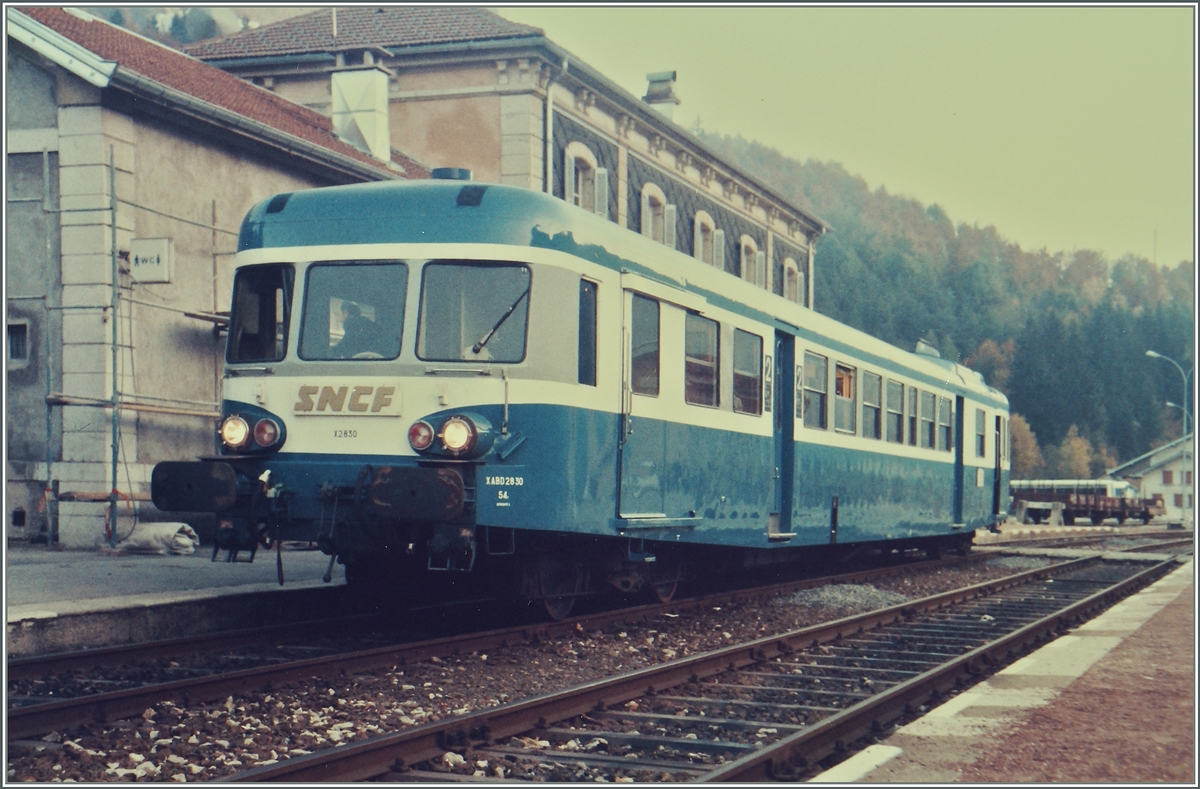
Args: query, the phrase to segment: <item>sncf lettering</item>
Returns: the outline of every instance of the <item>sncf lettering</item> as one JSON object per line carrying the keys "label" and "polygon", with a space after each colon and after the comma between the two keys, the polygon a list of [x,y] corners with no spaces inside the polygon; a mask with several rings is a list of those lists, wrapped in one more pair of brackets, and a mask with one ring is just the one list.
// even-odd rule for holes
{"label": "sncf lettering", "polygon": [[319,388],[311,385],[300,386],[298,394],[300,399],[294,406],[294,412],[311,412],[314,407],[314,403],[313,396],[318,393]]}
{"label": "sncf lettering", "polygon": [[392,396],[395,392],[395,386],[381,386],[376,390],[374,398],[371,405],[371,411],[376,413],[381,411],[392,403]]}
{"label": "sncf lettering", "polygon": [[397,387],[364,385],[352,386],[331,386],[301,385],[297,393],[297,400],[293,406],[293,412],[298,414],[302,413],[363,414],[392,415],[397,407],[394,402]]}
{"label": "sncf lettering", "polygon": [[334,391],[333,387],[326,386],[321,388],[319,399],[317,405],[317,411],[325,411],[329,406],[333,411],[342,412],[348,389],[345,385]]}

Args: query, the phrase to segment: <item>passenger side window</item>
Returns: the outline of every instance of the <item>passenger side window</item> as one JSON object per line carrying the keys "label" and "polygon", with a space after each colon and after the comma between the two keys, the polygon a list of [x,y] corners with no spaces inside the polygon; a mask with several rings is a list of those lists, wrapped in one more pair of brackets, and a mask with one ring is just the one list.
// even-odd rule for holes
{"label": "passenger side window", "polygon": [[763,376],[762,371],[762,338],[741,330],[734,330],[733,367],[733,408],[735,412],[758,415],[762,413]]}
{"label": "passenger side window", "polygon": [[908,398],[908,444],[915,447],[918,443],[918,390],[910,386]]}
{"label": "passenger side window", "polygon": [[819,429],[827,429],[827,413],[826,409],[828,360],[824,357],[806,352],[804,363],[804,427]]}
{"label": "passenger side window", "polygon": [[904,385],[900,382],[889,380],[887,384],[887,441],[895,443],[903,443],[904,439]]}
{"label": "passenger side window", "polygon": [[580,288],[579,314],[578,365],[578,383],[595,386],[597,373],[596,351],[597,347],[597,287],[596,283],[581,279]]}
{"label": "passenger side window", "polygon": [[717,407],[719,403],[719,342],[717,322],[689,312],[685,317],[685,401],[690,404]]}
{"label": "passenger side window", "polygon": [[840,432],[854,433],[856,429],[855,419],[856,405],[855,379],[856,369],[838,363],[835,367],[835,429]]}
{"label": "passenger side window", "polygon": [[882,379],[879,375],[864,371],[862,383],[862,397],[863,401],[862,414],[862,435],[866,438],[879,439],[881,435],[881,409]]}
{"label": "passenger side window", "polygon": [[922,392],[920,396],[921,407],[920,412],[921,425],[920,436],[920,447],[925,448],[936,448],[936,423],[935,419],[936,399],[932,393]]}
{"label": "passenger side window", "polygon": [[953,415],[951,401],[947,398],[938,398],[938,449],[942,451],[951,451],[953,446]]}
{"label": "passenger side window", "polygon": [[976,455],[981,458],[986,456],[986,412],[982,409],[976,409]]}
{"label": "passenger side window", "polygon": [[636,393],[653,396],[659,395],[659,303],[655,300],[633,294],[631,314],[631,367],[630,374],[631,390]]}

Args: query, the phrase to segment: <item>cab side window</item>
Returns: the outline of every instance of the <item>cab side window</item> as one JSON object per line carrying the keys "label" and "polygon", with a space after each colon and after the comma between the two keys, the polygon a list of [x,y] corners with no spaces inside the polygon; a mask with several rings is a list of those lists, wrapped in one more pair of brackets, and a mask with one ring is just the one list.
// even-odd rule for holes
{"label": "cab side window", "polygon": [[597,381],[597,284],[587,280],[581,280],[579,298],[578,383],[595,386]]}

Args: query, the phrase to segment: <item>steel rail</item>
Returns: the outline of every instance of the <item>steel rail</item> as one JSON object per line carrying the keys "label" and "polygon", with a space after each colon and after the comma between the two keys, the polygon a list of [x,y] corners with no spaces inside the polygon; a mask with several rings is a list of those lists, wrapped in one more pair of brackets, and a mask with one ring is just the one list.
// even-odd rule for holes
{"label": "steel rail", "polygon": [[[900,573],[986,561],[991,555],[977,554],[946,560],[902,564],[847,574],[788,582],[774,586],[721,592],[665,604],[658,603],[578,616],[557,622],[526,624],[474,633],[374,648],[352,653],[321,656],[203,677],[196,677],[74,698],[54,700],[8,710],[6,735],[9,740],[24,739],[81,723],[105,722],[141,714],[147,707],[166,700],[185,705],[219,700],[235,693],[269,688],[284,683],[337,672],[350,673],[423,661],[435,656],[442,657],[568,635],[581,628],[594,630],[622,622],[647,618],[653,615],[732,602],[745,597],[776,594],[828,584],[863,581]],[[86,664],[87,651],[61,656],[61,660]],[[129,658],[138,654],[134,651],[120,653]],[[155,644],[154,654],[162,654]]]}
{"label": "steel rail", "polygon": [[1150,544],[1123,549],[1121,552],[1138,553],[1152,553],[1162,549],[1170,549],[1194,546],[1194,538],[1165,541],[1155,544]]}
{"label": "steel rail", "polygon": [[738,759],[699,778],[703,782],[751,782],[767,780],[793,780],[798,772],[870,733],[884,729],[895,720],[920,705],[935,702],[947,691],[1015,657],[1032,646],[1046,640],[1056,631],[1088,618],[1093,611],[1107,607],[1130,591],[1161,575],[1168,566],[1177,563],[1175,559],[1168,559],[998,639],[952,659],[946,663],[893,687],[766,747],[752,755]]}
{"label": "steel rail", "polygon": [[450,749],[507,738],[594,711],[727,671],[794,653],[801,648],[838,639],[1035,580],[1100,562],[1099,557],[1085,557],[946,592],[863,614],[763,638],[549,694],[328,749],[245,771],[219,781],[285,781],[298,783],[365,780],[436,757]]}

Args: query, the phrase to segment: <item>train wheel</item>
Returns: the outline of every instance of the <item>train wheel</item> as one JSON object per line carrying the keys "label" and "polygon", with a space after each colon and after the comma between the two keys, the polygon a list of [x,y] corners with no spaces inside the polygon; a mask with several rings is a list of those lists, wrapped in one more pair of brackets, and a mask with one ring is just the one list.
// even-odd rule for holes
{"label": "train wheel", "polygon": [[661,603],[668,603],[675,597],[683,574],[681,566],[674,563],[656,564],[653,572],[647,580],[650,591],[654,599]]}
{"label": "train wheel", "polygon": [[651,590],[655,598],[660,603],[668,603],[675,597],[679,585],[678,581],[669,582],[651,585]]}
{"label": "train wheel", "polygon": [[538,581],[539,591],[546,613],[552,621],[559,621],[569,616],[578,595],[585,584],[582,569],[578,564],[572,562],[544,561],[538,565]]}

